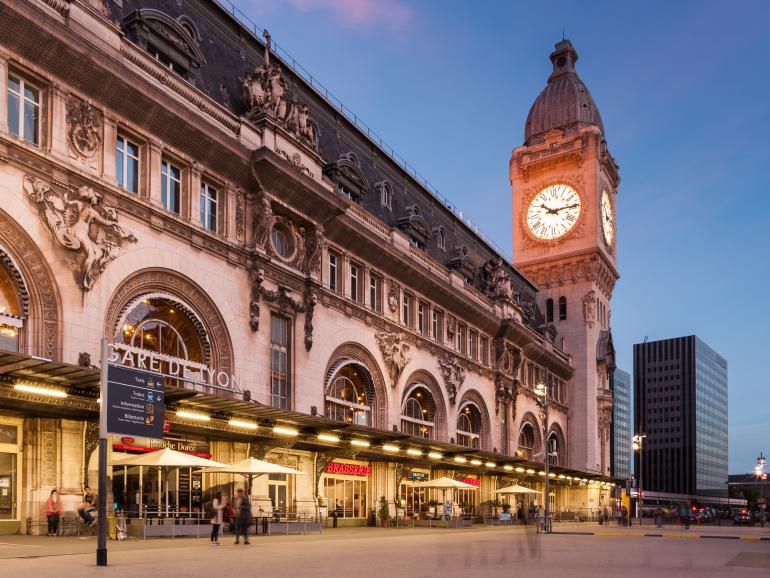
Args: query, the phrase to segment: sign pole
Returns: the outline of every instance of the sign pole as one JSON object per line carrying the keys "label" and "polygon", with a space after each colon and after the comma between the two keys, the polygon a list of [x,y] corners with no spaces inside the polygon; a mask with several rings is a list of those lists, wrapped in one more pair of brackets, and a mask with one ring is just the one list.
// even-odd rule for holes
{"label": "sign pole", "polygon": [[98,483],[99,487],[98,496],[98,537],[96,555],[96,566],[107,566],[107,450],[107,415],[108,401],[107,396],[108,388],[107,384],[108,378],[108,340],[104,337],[101,342],[101,375],[100,392],[101,396],[98,456]]}

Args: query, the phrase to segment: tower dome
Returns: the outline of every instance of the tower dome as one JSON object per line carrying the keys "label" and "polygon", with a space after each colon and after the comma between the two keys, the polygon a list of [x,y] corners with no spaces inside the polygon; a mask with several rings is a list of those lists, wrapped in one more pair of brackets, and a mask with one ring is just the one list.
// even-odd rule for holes
{"label": "tower dome", "polygon": [[596,125],[603,131],[601,116],[586,86],[578,76],[574,66],[579,56],[569,40],[563,40],[555,45],[555,51],[549,56],[554,68],[547,85],[536,99],[529,112],[525,126],[525,146],[541,142],[544,134],[550,130],[557,128],[570,132],[575,131],[586,125]]}

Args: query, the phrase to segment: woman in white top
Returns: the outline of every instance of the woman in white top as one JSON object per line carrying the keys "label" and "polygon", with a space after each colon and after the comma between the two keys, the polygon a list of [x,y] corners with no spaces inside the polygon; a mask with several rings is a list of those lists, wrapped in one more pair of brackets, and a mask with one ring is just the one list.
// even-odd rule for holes
{"label": "woman in white top", "polygon": [[216,492],[212,505],[212,512],[211,525],[212,523],[211,540],[212,544],[219,545],[219,535],[221,526],[223,522],[223,512],[225,505],[221,492]]}

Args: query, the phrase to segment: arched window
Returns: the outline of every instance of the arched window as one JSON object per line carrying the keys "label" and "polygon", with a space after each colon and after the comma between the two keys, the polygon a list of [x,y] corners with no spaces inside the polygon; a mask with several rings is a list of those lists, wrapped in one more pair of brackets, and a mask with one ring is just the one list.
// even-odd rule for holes
{"label": "arched window", "polygon": [[546,322],[553,322],[554,318],[554,304],[553,299],[549,298],[546,302]]}
{"label": "arched window", "polygon": [[560,447],[558,436],[554,431],[549,434],[547,447],[548,449],[548,463],[551,465],[559,465],[559,461]]}
{"label": "arched window", "polygon": [[374,399],[374,389],[371,375],[363,366],[356,364],[349,364],[342,367],[335,375],[327,392],[325,406],[326,417],[334,420],[359,425],[372,426],[372,407]]}
{"label": "arched window", "polygon": [[518,445],[517,457],[520,457],[529,460],[533,460],[533,452],[535,439],[534,428],[529,422],[524,422],[520,430]]}
{"label": "arched window", "polygon": [[[161,296],[148,296],[136,301],[129,308],[121,324],[116,330],[115,341],[134,348],[161,354],[168,357],[186,360],[189,369],[199,363],[201,372],[208,360],[208,343],[205,331],[201,323],[189,307],[169,297]],[[207,382],[207,377],[202,374],[193,378]],[[161,367],[162,373],[173,373],[166,367]],[[162,361],[163,366],[169,361]]]}
{"label": "arched window", "polygon": [[466,403],[460,410],[457,423],[457,444],[471,448],[480,449],[480,437],[482,426],[482,422],[481,413],[478,407],[473,403]]}
{"label": "arched window", "polygon": [[409,389],[402,405],[401,420],[401,431],[408,435],[430,439],[434,439],[435,435],[435,402],[428,388],[423,385],[416,384]]}
{"label": "arched window", "polygon": [[567,320],[567,302],[566,297],[563,296],[559,298],[559,320]]}
{"label": "arched window", "polygon": [[17,290],[16,285],[10,272],[4,263],[0,262],[0,349],[17,352],[19,349],[19,333],[23,330],[24,322],[22,309]]}
{"label": "arched window", "polygon": [[443,227],[439,227],[437,231],[437,244],[439,249],[444,250],[446,249],[446,233]]}

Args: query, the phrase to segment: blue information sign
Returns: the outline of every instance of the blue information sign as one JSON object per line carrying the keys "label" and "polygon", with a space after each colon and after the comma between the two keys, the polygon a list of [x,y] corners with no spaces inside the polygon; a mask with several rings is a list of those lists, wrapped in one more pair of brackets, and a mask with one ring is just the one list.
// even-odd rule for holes
{"label": "blue information sign", "polygon": [[107,369],[107,432],[110,434],[163,439],[164,398],[164,383],[163,376],[153,373],[128,367],[109,365]]}

